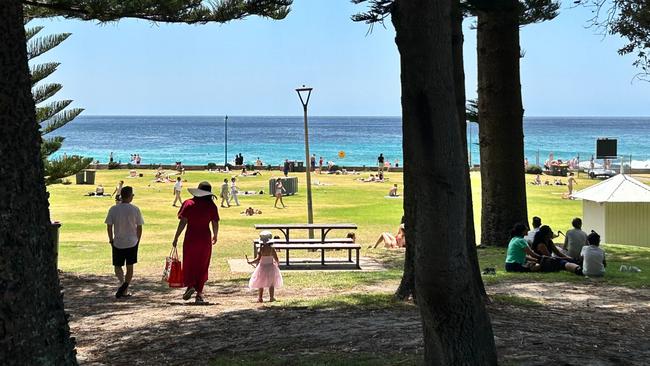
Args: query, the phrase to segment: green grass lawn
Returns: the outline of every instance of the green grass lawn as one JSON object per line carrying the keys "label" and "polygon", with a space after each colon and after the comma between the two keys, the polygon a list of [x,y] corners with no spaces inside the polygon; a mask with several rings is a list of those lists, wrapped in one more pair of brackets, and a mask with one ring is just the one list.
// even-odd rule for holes
{"label": "green grass lawn", "polygon": [[[402,216],[403,199],[388,199],[384,197],[394,182],[402,191],[402,173],[389,173],[390,183],[364,183],[354,180],[360,176],[315,175],[311,179],[324,185],[313,185],[314,218],[316,222],[339,223],[351,222],[358,225],[357,241],[363,245],[362,255],[372,257],[384,263],[389,270],[377,272],[284,272],[286,286],[298,288],[326,288],[352,290],[359,285],[382,286],[391,291],[401,276],[403,252],[367,248],[384,231],[395,232]],[[51,217],[64,223],[60,234],[59,268],[65,271],[84,273],[111,274],[110,248],[103,222],[107,211],[114,201],[110,198],[84,197],[87,192],[94,190],[95,186],[58,184],[49,186]],[[231,274],[227,262],[231,258],[244,258],[244,254],[252,255],[251,241],[257,237],[253,224],[270,223],[298,223],[306,221],[306,198],[303,174],[298,174],[300,183],[298,195],[283,198],[287,209],[273,209],[274,198],[268,195],[268,180],[278,175],[278,171],[265,173],[260,177],[238,177],[238,185],[242,191],[265,191],[264,195],[240,196],[241,206],[220,210],[221,218],[219,240],[212,258],[211,280],[245,281],[246,274]],[[177,222],[177,208],[171,206],[173,183],[152,183],[154,172],[150,170],[140,170],[144,178],[126,178],[128,170],[112,170],[97,172],[96,184],[103,184],[109,194],[120,179],[134,187],[135,195],[133,203],[140,207],[146,220],[136,273],[156,274],[161,272],[165,256],[169,253]],[[630,246],[603,245],[608,254],[608,273],[604,282],[635,287],[646,286],[649,281],[650,263],[650,249]],[[581,202],[561,199],[561,194],[567,190],[562,186],[528,186],[529,214],[539,216],[556,231],[569,229],[572,218],[581,215]],[[507,274],[502,270],[506,249],[490,248],[478,250],[482,267],[497,267],[497,276],[485,276],[486,283],[527,277],[542,280],[585,281],[567,273],[543,274]],[[231,175],[205,172],[188,172],[185,176],[184,190],[206,180],[212,183],[214,191],[218,191],[220,183]],[[472,172],[472,184],[475,205],[476,229],[480,230],[480,175]],[[620,273],[617,268],[624,263],[638,266],[645,271],[639,273]],[[262,215],[249,217],[239,214],[248,206],[263,210]],[[580,189],[596,182],[581,177],[578,181]],[[345,236],[345,232],[332,232],[329,236]],[[302,252],[296,254],[301,257],[309,254]],[[182,198],[189,198],[185,190]]]}

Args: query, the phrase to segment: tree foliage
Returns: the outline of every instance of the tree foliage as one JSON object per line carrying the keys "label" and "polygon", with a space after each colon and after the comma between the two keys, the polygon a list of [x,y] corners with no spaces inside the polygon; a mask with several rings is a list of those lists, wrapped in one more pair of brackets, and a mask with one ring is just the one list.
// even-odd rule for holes
{"label": "tree foliage", "polygon": [[[554,0],[520,0],[518,4],[521,12],[520,21],[521,26],[553,19],[557,16],[560,7],[560,3]],[[358,13],[352,16],[352,21],[363,22],[368,24],[381,23],[389,16],[395,1],[396,0],[350,0],[355,4],[368,3],[368,10],[364,12]],[[476,11],[480,9],[485,10],[504,8],[502,7],[513,2],[508,0],[459,0],[461,9],[466,16],[474,16]]]}
{"label": "tree foliage", "polygon": [[242,19],[248,16],[255,15],[278,20],[286,17],[290,10],[291,0],[215,0],[211,1],[195,0],[143,0],[133,1],[111,0],[21,0],[29,17],[49,17],[60,16],[84,20],[97,20],[101,22],[116,21],[123,18],[135,18],[158,22],[195,24],[213,22],[224,23],[229,21]]}
{"label": "tree foliage", "polygon": [[594,15],[590,21],[591,25],[602,30],[608,34],[621,36],[627,40],[627,44],[618,50],[619,55],[635,54],[636,59],[632,64],[641,70],[639,77],[647,80],[650,73],[650,56],[648,53],[650,49],[650,0],[576,0],[575,3],[581,5],[591,8]]}
{"label": "tree foliage", "polygon": [[[92,162],[92,158],[84,158],[80,156],[64,157],[48,161],[48,157],[60,149],[64,140],[62,136],[45,137],[75,119],[84,109],[78,108],[67,108],[73,100],[47,101],[62,89],[62,85],[57,83],[51,83],[40,85],[38,84],[57,70],[60,64],[55,62],[48,63],[32,65],[30,69],[32,82],[32,94],[36,108],[36,123],[40,125],[42,138],[41,147],[41,156],[44,162],[46,184],[58,183],[62,178],[72,175],[85,168]],[[38,33],[43,30],[43,26],[26,27],[27,49],[27,56],[30,61],[58,46],[69,37],[70,33],[53,34],[39,37]]]}

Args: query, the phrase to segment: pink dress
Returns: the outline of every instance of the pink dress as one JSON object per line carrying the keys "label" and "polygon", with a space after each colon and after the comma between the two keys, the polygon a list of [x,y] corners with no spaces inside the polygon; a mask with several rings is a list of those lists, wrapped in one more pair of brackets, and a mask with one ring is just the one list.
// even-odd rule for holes
{"label": "pink dress", "polygon": [[254,289],[267,288],[271,287],[278,288],[283,286],[283,280],[278,265],[274,261],[273,256],[262,256],[258,265],[253,273],[249,282],[249,288]]}

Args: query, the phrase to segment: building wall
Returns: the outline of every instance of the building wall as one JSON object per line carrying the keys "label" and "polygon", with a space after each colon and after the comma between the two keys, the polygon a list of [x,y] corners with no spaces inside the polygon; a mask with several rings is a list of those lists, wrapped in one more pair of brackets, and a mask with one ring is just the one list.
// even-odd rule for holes
{"label": "building wall", "polygon": [[591,201],[583,200],[583,230],[588,233],[592,230],[596,231],[601,237],[601,241],[606,242],[607,235],[605,223],[605,209],[604,205]]}
{"label": "building wall", "polygon": [[650,203],[605,203],[605,217],[607,237],[606,243],[619,244],[624,244],[650,247]]}

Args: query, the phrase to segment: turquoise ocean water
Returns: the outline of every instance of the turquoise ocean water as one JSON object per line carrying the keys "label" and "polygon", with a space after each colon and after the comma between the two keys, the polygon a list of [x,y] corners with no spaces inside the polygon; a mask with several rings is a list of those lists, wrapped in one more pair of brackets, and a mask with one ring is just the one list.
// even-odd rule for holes
{"label": "turquoise ocean water", "polygon": [[[105,163],[112,151],[116,161],[128,162],[131,154],[141,154],[143,164],[173,163],[179,160],[188,165],[203,165],[210,162],[224,164],[224,116],[81,116],[55,132],[67,138],[58,154],[75,154],[88,156]],[[595,151],[595,140],[599,137],[618,138],[618,154],[624,156],[627,161],[631,155],[635,167],[650,167],[650,118],[582,117],[528,117],[524,121],[525,143],[525,156],[534,164],[538,155],[541,164],[552,151],[555,157],[567,160],[579,155],[581,161],[587,161]],[[375,166],[378,153],[382,153],[393,164],[396,160],[402,165],[401,119],[397,117],[309,117],[310,152],[343,166]],[[246,163],[253,163],[258,156],[266,164],[278,165],[285,159],[305,161],[303,117],[261,117],[229,116],[228,121],[228,160],[232,161],[237,153],[243,154]],[[473,163],[478,164],[477,125],[473,123],[468,129]],[[340,150],[345,152],[345,158],[337,157]]]}

